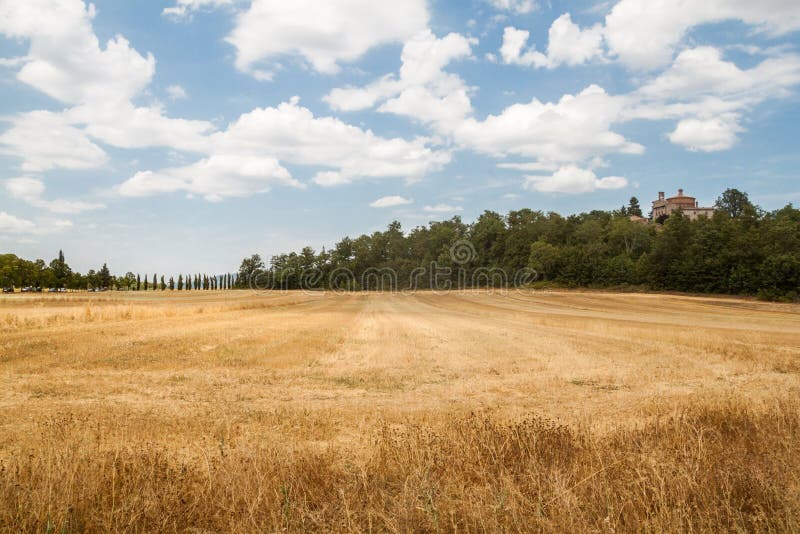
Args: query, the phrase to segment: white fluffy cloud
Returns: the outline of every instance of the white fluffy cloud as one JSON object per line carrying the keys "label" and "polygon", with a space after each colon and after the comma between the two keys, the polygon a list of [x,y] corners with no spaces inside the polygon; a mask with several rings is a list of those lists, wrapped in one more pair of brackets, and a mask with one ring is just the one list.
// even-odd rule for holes
{"label": "white fluffy cloud", "polygon": [[271,70],[269,62],[286,55],[300,55],[316,70],[323,73],[336,73],[342,63],[353,62],[374,46],[405,41],[428,26],[428,16],[426,0],[407,0],[391,3],[368,0],[328,0],[324,2],[313,0],[296,0],[289,2],[278,0],[253,0],[250,7],[237,15],[234,29],[226,40],[237,49],[236,65],[239,69],[262,78],[269,78]]}
{"label": "white fluffy cloud", "polygon": [[28,177],[19,177],[6,180],[4,184],[6,190],[11,197],[21,200],[34,207],[41,208],[56,214],[75,214],[83,212],[105,208],[104,204],[65,199],[47,200],[42,197],[45,191],[45,185],[41,180]]}
{"label": "white fluffy cloud", "polygon": [[95,13],[92,5],[86,6],[82,0],[27,0],[23,3],[12,0],[1,0],[0,5],[0,32],[10,37],[30,39],[31,44],[23,65],[16,75],[19,80],[62,102],[73,104],[103,100],[125,100],[139,93],[150,81],[155,71],[155,60],[151,54],[143,56],[133,49],[125,38],[118,36],[110,39],[103,48],[90,26]]}
{"label": "white fluffy cloud", "polygon": [[603,56],[603,43],[607,45],[610,54],[631,68],[649,70],[667,66],[672,59],[675,51],[691,29],[702,24],[732,20],[738,20],[772,36],[800,30],[800,4],[794,0],[767,0],[756,2],[749,0],[708,0],[701,2],[693,0],[619,0],[606,17],[604,25],[599,24],[583,29],[573,23],[568,12],[554,21],[549,31],[547,53],[537,51],[535,45],[528,46],[529,32],[512,27],[506,28],[500,53],[504,63],[553,68],[562,64],[577,65]]}
{"label": "white fluffy cloud", "polygon": [[398,75],[389,74],[362,88],[347,87],[334,89],[324,98],[334,109],[348,111],[370,108],[382,101],[379,111],[411,117],[426,123],[438,125],[440,129],[451,127],[471,112],[471,105],[466,84],[458,76],[442,71],[451,62],[469,57],[474,41],[456,33],[452,33],[439,39],[427,28],[406,42],[401,55],[402,65]]}
{"label": "white fluffy cloud", "polygon": [[578,95],[565,95],[558,103],[543,103],[536,99],[526,104],[516,104],[482,120],[474,117],[466,84],[457,76],[442,71],[447,64],[470,53],[471,41],[455,33],[439,40],[429,31],[418,35],[404,47],[399,76],[388,75],[365,87],[336,89],[325,98],[333,108],[346,110],[363,109],[381,103],[377,110],[411,117],[431,125],[439,135],[454,142],[458,148],[469,149],[499,157],[513,155],[537,158],[536,164],[553,170],[561,164],[579,162],[610,153],[641,153],[644,148],[609,130],[618,119],[627,100],[610,96],[597,86],[590,86]]}
{"label": "white fluffy cloud", "polygon": [[156,172],[150,171],[139,172],[118,187],[119,193],[124,196],[139,197],[181,191],[194,195],[198,195],[213,202],[233,197],[243,197],[268,191],[272,185],[303,187],[276,159],[268,157],[217,154],[187,166],[160,170]]}
{"label": "white fluffy cloud", "polygon": [[385,196],[378,199],[370,203],[370,207],[377,208],[386,208],[412,204],[413,200],[401,196],[395,195],[390,196]]}
{"label": "white fluffy cloud", "polygon": [[800,83],[800,55],[789,54],[768,58],[753,68],[745,70],[741,69],[733,62],[725,61],[720,50],[713,47],[703,46],[685,50],[679,54],[672,65],[667,70],[639,89],[638,93],[646,99],[685,101],[710,97],[717,97],[742,105],[760,102],[771,97],[780,97],[789,95],[789,88]]}
{"label": "white fluffy cloud", "polygon": [[485,120],[467,119],[454,134],[459,145],[498,157],[510,155],[536,158],[539,163],[572,163],[611,153],[640,154],[645,150],[641,145],[627,140],[621,135],[610,130],[611,125],[617,121],[625,103],[624,99],[608,95],[602,88],[592,84],[577,95],[565,95],[557,103],[543,103],[534,98],[530,103],[509,106],[497,115],[490,115]]}
{"label": "white fluffy cloud", "polygon": [[731,148],[737,140],[737,134],[744,131],[740,123],[743,114],[749,112],[757,105],[769,99],[788,96],[792,87],[800,84],[800,55],[788,54],[768,58],[750,69],[740,69],[734,62],[725,61],[719,49],[705,46],[685,50],[678,55],[671,67],[645,84],[627,98],[631,101],[623,113],[624,119],[679,119],[679,124],[668,137],[674,143],[682,145],[693,151],[719,151]]}
{"label": "white fluffy cloud", "polygon": [[80,0],[34,0],[23,2],[0,0],[0,33],[10,37],[29,40],[30,45],[17,73],[18,79],[61,102],[73,106],[63,112],[35,111],[11,118],[12,127],[0,137],[0,143],[7,146],[2,151],[23,157],[23,170],[38,171],[56,168],[82,169],[96,167],[107,162],[106,154],[89,137],[123,148],[166,146],[183,150],[202,150],[204,142],[201,136],[214,128],[209,122],[166,118],[159,107],[137,107],[130,101],[147,87],[155,72],[155,60],[151,54],[144,56],[132,48],[125,38],[116,35],[102,47],[92,28],[94,8]]}
{"label": "white fluffy cloud", "polygon": [[0,153],[16,156],[22,159],[22,170],[36,172],[55,168],[78,169],[85,169],[97,167],[106,163],[108,158],[105,152],[88,138],[85,132],[71,125],[62,114],[45,111],[33,111],[15,116],[11,120],[13,126],[0,135]]}
{"label": "white fluffy cloud", "polygon": [[550,27],[547,54],[537,51],[534,45],[526,49],[530,32],[512,27],[508,27],[504,29],[503,42],[499,53],[504,63],[535,67],[555,68],[563,64],[570,65],[578,65],[603,56],[603,29],[601,25],[597,24],[590,28],[582,29],[576,24],[572,22],[570,14],[566,13],[554,21]]}
{"label": "white fluffy cloud", "polygon": [[121,148],[141,148],[162,146],[184,151],[201,152],[208,150],[209,144],[209,135],[215,128],[211,122],[199,120],[190,120],[166,117],[159,106],[137,107],[126,101],[115,103],[94,103],[74,107],[64,113],[65,117],[74,124],[85,125],[84,130],[91,136],[105,143]]}
{"label": "white fluffy cloud", "polygon": [[295,98],[276,107],[258,108],[242,115],[224,131],[213,134],[210,139],[210,157],[184,167],[138,173],[119,187],[119,193],[128,196],[140,196],[178,191],[198,193],[210,201],[267,191],[272,184],[302,187],[279,162],[321,168],[314,177],[314,183],[325,186],[339,185],[361,179],[402,178],[411,181],[419,179],[428,172],[439,169],[450,161],[450,154],[430,148],[426,139],[420,138],[409,141],[399,138],[384,138],[331,117],[315,117],[310,110],[299,105],[299,100]]}
{"label": "white fluffy cloud", "polygon": [[722,116],[705,119],[685,119],[679,122],[675,130],[668,135],[671,142],[684,146],[691,151],[713,152],[730,149],[737,142],[737,133],[744,130],[739,124],[736,114],[726,114]]}
{"label": "white fluffy cloud", "polygon": [[408,141],[401,138],[383,138],[368,130],[363,130],[332,117],[315,117],[310,110],[299,105],[299,99],[295,98],[276,107],[256,109],[243,115],[225,131],[212,136],[215,151],[236,154],[271,154],[280,160],[295,164],[327,168],[315,174],[314,181],[321,185],[335,185],[363,178],[378,178],[401,177],[411,181],[419,179],[427,173],[439,169],[450,160],[450,153],[430,149],[427,139],[419,138]]}
{"label": "white fluffy cloud", "polygon": [[504,63],[536,67],[536,68],[548,66],[548,59],[543,53],[538,51],[533,47],[526,51],[522,50],[526,47],[530,35],[529,31],[519,29],[509,26],[504,29],[503,40],[500,50],[500,56]]}
{"label": "white fluffy cloud", "polygon": [[[317,117],[294,101],[270,108],[258,108],[243,114],[226,131],[217,131],[209,121],[167,118],[158,105],[138,106],[132,102],[149,84],[155,72],[155,58],[140,54],[120,35],[101,46],[90,25],[95,13],[80,0],[35,0],[23,4],[0,0],[0,13],[11,18],[0,23],[0,33],[30,40],[30,50],[17,74],[19,79],[71,107],[59,113],[40,111],[13,118],[11,128],[0,137],[1,150],[24,158],[23,169],[37,171],[59,167],[89,168],[104,164],[107,156],[90,138],[117,147],[130,149],[160,146],[202,154],[202,158],[190,165],[138,172],[116,189],[121,195],[136,196],[182,191],[215,200],[264,192],[274,185],[302,187],[283,166],[283,162],[316,168],[315,182],[321,185],[335,185],[361,179],[400,177],[412,182],[450,162],[450,152],[432,149],[428,139],[384,138],[331,117]],[[411,0],[395,7],[363,0],[339,0],[322,4],[310,0],[288,4],[275,1],[255,0],[248,9],[239,13],[230,41],[238,47],[237,65],[245,71],[276,55],[296,53],[305,57],[318,71],[333,72],[339,62],[353,60],[375,45],[409,39],[427,26],[428,15],[425,0]],[[461,81],[441,73],[441,63],[469,52],[469,44],[459,35],[439,41],[424,32],[407,46],[408,62],[401,73],[402,88],[416,85],[442,92]],[[218,6],[229,2],[180,0],[168,14],[185,15],[199,8]],[[176,86],[167,90],[174,97],[184,97],[185,91]],[[59,14],[59,24],[50,24],[49,9]],[[45,19],[45,23],[37,26],[36,19]]]}
{"label": "white fluffy cloud", "polygon": [[566,166],[555,171],[552,175],[540,176],[535,175],[526,177],[524,185],[526,189],[542,192],[571,194],[588,193],[599,189],[614,190],[626,187],[628,183],[626,178],[613,176],[598,178],[592,170],[584,169],[574,166]]}
{"label": "white fluffy cloud", "polygon": [[582,29],[571,20],[570,14],[566,13],[554,21],[549,30],[548,52],[547,54],[550,65],[558,65],[562,64],[573,65],[578,65],[602,56],[603,30],[601,25],[597,24],[589,28]]}
{"label": "white fluffy cloud", "polygon": [[[36,111],[7,117],[8,129],[0,133],[0,152],[20,157],[23,170],[37,172],[58,168],[85,169],[104,165],[109,157],[97,143],[128,149],[158,146],[195,154],[192,164],[137,172],[117,190],[131,197],[178,191],[214,200],[263,192],[274,186],[303,187],[286,169],[308,166],[317,185],[334,185],[365,179],[402,178],[413,182],[449,163],[452,150],[467,150],[524,163],[499,163],[506,168],[544,175],[529,177],[525,186],[541,191],[582,192],[625,186],[622,177],[595,177],[592,162],[609,154],[641,154],[645,148],[614,131],[617,124],[636,119],[676,121],[665,132],[670,141],[695,151],[725,150],[734,145],[756,104],[788,95],[800,81],[800,58],[777,48],[755,65],[744,69],[724,59],[721,50],[705,46],[683,49],[686,33],[698,24],[731,19],[742,21],[756,31],[777,35],[800,28],[800,8],[795,0],[711,0],[707,2],[619,0],[602,25],[580,28],[567,12],[551,23],[545,48],[537,50],[528,31],[506,27],[500,54],[503,62],[545,68],[608,60],[609,55],[634,68],[669,67],[644,79],[638,91],[613,97],[596,85],[547,103],[534,98],[481,116],[473,110],[471,96],[480,91],[446,68],[457,61],[470,58],[475,40],[455,32],[439,38],[430,29],[426,0],[414,0],[393,4],[363,0],[299,1],[288,3],[277,0],[174,0],[163,14],[182,18],[202,9],[231,5],[236,16],[228,40],[236,49],[236,67],[258,78],[268,78],[276,62],[300,56],[317,72],[332,73],[376,46],[403,42],[400,69],[363,86],[335,88],[324,98],[335,112],[370,109],[414,119],[428,126],[434,136],[411,139],[383,137],[334,117],[317,116],[294,100],[244,113],[221,132],[210,121],[169,118],[158,103],[143,105],[155,73],[156,59],[118,35],[102,43],[91,28],[95,9],[81,0],[0,0],[0,34],[30,43],[26,55],[0,61],[23,82],[67,106],[62,112]],[[82,210],[81,205],[45,200],[34,183],[15,184],[17,197],[46,209]],[[536,7],[532,0],[486,0],[501,10],[527,14]],[[186,97],[182,86],[169,86],[163,95],[174,99]]]}
{"label": "white fluffy cloud", "polygon": [[739,20],[760,30],[776,36],[800,29],[800,4],[795,0],[703,0],[620,0],[605,19],[605,37],[611,52],[627,65],[639,69],[652,69],[667,65],[671,61],[675,49],[690,29],[701,24],[726,20]]}

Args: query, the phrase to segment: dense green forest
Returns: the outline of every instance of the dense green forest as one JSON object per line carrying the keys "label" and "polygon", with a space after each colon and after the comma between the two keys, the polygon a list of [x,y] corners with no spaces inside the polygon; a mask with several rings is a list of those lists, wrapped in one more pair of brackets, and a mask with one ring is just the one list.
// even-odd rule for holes
{"label": "dense green forest", "polygon": [[230,288],[337,289],[437,289],[515,285],[604,288],[633,288],[701,293],[753,295],[772,300],[797,300],[800,286],[800,211],[791,205],[768,213],[751,204],[746,194],[729,189],[717,200],[715,216],[691,221],[679,212],[656,224],[635,219],[642,212],[635,198],[617,211],[595,211],[568,216],[525,209],[510,211],[506,216],[489,210],[469,225],[457,217],[403,231],[399,222],[392,222],[386,230],[353,238],[345,237],[329,250],[317,252],[310,247],[294,252],[273,256],[267,265],[257,254],[243,260],[238,273],[218,276],[189,275],[149,281],[131,273],[115,278],[105,268],[82,275],[72,272],[61,260],[28,262],[11,255],[0,256],[0,280],[4,284],[79,287],[116,287],[130,289],[226,289]]}
{"label": "dense green forest", "polygon": [[245,260],[240,268],[239,281],[256,279],[259,287],[298,288],[320,286],[342,289],[347,281],[354,289],[386,288],[389,269],[396,273],[398,288],[438,288],[479,286],[531,282],[535,285],[601,288],[621,287],[688,292],[757,295],[766,299],[797,300],[800,283],[800,211],[790,205],[773,212],[764,212],[750,202],[745,193],[729,189],[717,200],[715,216],[692,221],[677,212],[658,225],[630,218],[642,214],[637,199],[616,211],[596,211],[568,216],[525,209],[510,211],[506,216],[488,210],[470,225],[456,217],[403,232],[398,222],[391,223],[385,231],[341,240],[330,250],[317,253],[308,246],[299,252],[274,256],[266,267],[257,255]]}

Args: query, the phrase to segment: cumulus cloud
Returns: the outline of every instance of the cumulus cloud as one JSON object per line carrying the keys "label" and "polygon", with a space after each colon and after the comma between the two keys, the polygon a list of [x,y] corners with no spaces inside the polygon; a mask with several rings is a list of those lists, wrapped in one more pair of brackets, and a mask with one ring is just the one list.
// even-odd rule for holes
{"label": "cumulus cloud", "polygon": [[58,214],[76,214],[82,212],[106,208],[104,204],[65,199],[47,200],[42,198],[45,191],[45,184],[40,180],[35,178],[25,177],[19,177],[6,180],[4,183],[5,188],[11,197],[21,200],[34,207],[40,208]]}
{"label": "cumulus cloud", "polygon": [[705,119],[685,119],[680,121],[674,131],[668,135],[671,142],[684,146],[691,151],[710,152],[726,150],[731,148],[737,141],[737,133],[742,132],[743,128],[739,124],[737,114],[727,114],[722,116]]}
{"label": "cumulus cloud", "polygon": [[499,115],[490,115],[484,120],[469,119],[463,122],[455,133],[457,144],[484,153],[499,157],[512,155],[535,158],[541,164],[572,163],[611,153],[640,154],[644,151],[643,147],[610,130],[611,125],[617,120],[625,104],[625,99],[608,95],[603,89],[595,85],[591,85],[576,95],[565,95],[556,103],[544,103],[535,98],[527,104],[517,104],[507,107]]}
{"label": "cumulus cloud", "polygon": [[370,108],[381,102],[378,111],[406,116],[442,127],[450,127],[472,111],[468,94],[469,90],[461,78],[442,70],[451,62],[469,57],[474,41],[456,33],[451,33],[439,39],[427,28],[405,43],[401,55],[402,65],[398,75],[389,74],[364,87],[335,88],[324,99],[333,109],[348,111]]}
{"label": "cumulus cloud", "polygon": [[576,24],[572,22],[570,14],[566,13],[554,21],[550,28],[547,54],[550,66],[556,66],[561,64],[578,65],[602,56],[603,30],[601,25],[597,24],[589,28],[582,29]]}
{"label": "cumulus cloud", "polygon": [[315,117],[310,110],[299,105],[299,99],[295,98],[272,108],[259,108],[244,114],[225,131],[213,135],[214,150],[237,154],[255,154],[268,153],[283,161],[300,165],[328,168],[317,173],[313,180],[320,185],[334,185],[351,182],[358,179],[401,177],[411,181],[418,180],[428,172],[437,170],[450,161],[450,153],[430,148],[428,139],[422,138],[407,140],[400,138],[385,138],[332,117]]}
{"label": "cumulus cloud", "polygon": [[532,175],[526,177],[524,188],[541,192],[553,193],[576,194],[593,192],[599,189],[604,190],[611,190],[622,189],[628,185],[627,178],[613,176],[598,178],[592,170],[584,169],[571,165],[560,168],[551,175],[543,176]]}
{"label": "cumulus cloud", "polygon": [[722,50],[708,46],[702,46],[682,51],[670,67],[662,73],[641,87],[637,92],[646,100],[688,101],[712,97],[722,98],[737,105],[745,105],[758,103],[771,97],[781,97],[789,95],[789,88],[800,83],[800,56],[793,54],[786,54],[766,59],[751,69],[743,70],[732,62],[723,60]]}
{"label": "cumulus cloud", "polygon": [[582,29],[572,22],[569,12],[562,15],[550,26],[547,52],[537,51],[535,45],[528,46],[529,32],[509,26],[505,31],[500,54],[505,63],[536,67],[553,68],[563,64],[578,65],[604,56],[604,42],[610,55],[629,67],[638,70],[652,70],[669,65],[681,43],[692,28],[705,24],[737,19],[750,26],[756,31],[772,36],[782,35],[800,29],[800,4],[793,0],[768,0],[757,2],[746,0],[710,0],[699,2],[692,0],[619,0],[605,18],[605,23]]}
{"label": "cumulus cloud", "polygon": [[89,137],[123,148],[154,146],[166,146],[186,150],[198,150],[202,144],[201,135],[214,129],[210,122],[166,118],[158,106],[137,107],[130,101],[148,86],[155,72],[155,60],[152,54],[143,55],[133,49],[123,36],[115,36],[102,47],[92,28],[94,8],[80,0],[34,0],[23,2],[0,0],[0,33],[13,38],[26,39],[30,42],[29,50],[17,73],[17,79],[61,102],[73,106],[62,112],[36,111],[10,118],[11,127],[0,140],[6,147],[3,151],[23,158],[23,170],[36,171],[57,168],[82,169],[100,166],[108,160],[105,154]]}
{"label": "cumulus cloud", "polygon": [[[286,168],[308,167],[316,184],[328,186],[363,180],[400,178],[413,182],[449,163],[452,150],[469,150],[500,159],[502,168],[543,175],[528,177],[525,187],[545,191],[588,191],[619,186],[624,178],[595,176],[592,162],[611,154],[641,154],[645,148],[613,130],[622,122],[638,119],[676,121],[665,133],[670,141],[695,151],[726,150],[734,145],[754,107],[768,99],[785,97],[800,81],[800,58],[777,46],[757,64],[743,68],[724,58],[721,50],[706,46],[684,48],[687,31],[702,23],[737,19],[773,37],[800,28],[800,8],[791,0],[711,0],[707,2],[620,0],[606,17],[605,26],[579,27],[567,12],[551,23],[545,48],[537,50],[529,32],[510,26],[505,30],[499,56],[503,62],[547,69],[615,58],[634,69],[668,68],[635,80],[641,88],[625,95],[610,95],[596,85],[551,101],[522,102],[477,116],[470,97],[478,92],[447,67],[471,56],[476,40],[456,33],[438,37],[429,29],[426,0],[411,0],[396,5],[360,0],[278,2],[274,0],[175,0],[163,14],[183,18],[199,10],[231,5],[236,9],[233,29],[227,39],[236,49],[236,67],[258,78],[268,79],[275,64],[289,56],[302,58],[317,72],[333,73],[378,45],[402,43],[401,67],[365,85],[335,88],[324,98],[335,112],[370,109],[411,118],[429,127],[432,136],[410,139],[383,137],[334,117],[316,116],[295,99],[275,106],[254,108],[220,131],[210,121],[170,118],[159,104],[141,105],[156,72],[153,54],[137,50],[121,35],[101,43],[93,31],[94,8],[80,0],[0,0],[0,34],[31,44],[25,55],[0,61],[4,67],[13,69],[18,79],[66,106],[62,112],[36,111],[6,117],[9,128],[0,134],[0,152],[20,157],[23,171],[38,172],[57,168],[86,169],[106,164],[109,156],[97,143],[130,150],[158,146],[195,154],[189,165],[141,171],[119,186],[120,195],[139,196],[180,191],[214,200],[263,192],[275,186],[303,187]],[[531,0],[489,0],[497,9],[524,14],[536,8]],[[169,86],[165,95],[174,99],[186,97],[182,86]],[[42,191],[35,201],[46,207]]]}
{"label": "cumulus cloud", "polygon": [[756,2],[749,0],[706,0],[699,2],[692,0],[620,0],[605,19],[605,36],[610,52],[626,65],[638,69],[654,69],[669,64],[676,48],[689,30],[702,24],[727,20],[739,20],[771,35],[779,35],[800,29],[800,4],[795,0],[764,0]]}
{"label": "cumulus cloud", "polygon": [[207,200],[214,202],[233,197],[243,197],[269,191],[271,186],[277,184],[287,186],[302,188],[302,184],[291,177],[290,173],[274,158],[242,155],[218,154],[183,167],[169,168],[155,172],[151,171],[138,172],[131,178],[118,186],[118,191],[122,196],[139,197],[180,191],[201,196]]}
{"label": "cumulus cloud", "polygon": [[22,170],[37,172],[56,168],[75,169],[87,169],[101,166],[107,162],[108,158],[104,150],[91,141],[84,131],[72,126],[63,114],[46,111],[34,111],[13,116],[11,120],[12,127],[0,135],[0,153],[22,158]]}
{"label": "cumulus cloud", "polygon": [[509,26],[504,29],[503,40],[500,50],[500,56],[504,63],[536,67],[544,67],[548,66],[548,59],[543,53],[538,51],[533,47],[525,52],[524,50],[530,35],[529,31],[519,29]]}
{"label": "cumulus cloud", "polygon": [[670,141],[696,151],[716,151],[730,149],[737,141],[737,134],[744,131],[740,124],[742,116],[766,100],[785,97],[791,94],[791,89],[800,83],[800,56],[790,53],[768,58],[749,69],[742,69],[732,62],[723,59],[722,51],[716,48],[705,46],[682,51],[669,68],[643,85],[629,96],[630,102],[623,113],[623,119],[676,119],[680,121],[674,131],[668,135]]}
{"label": "cumulus cloud", "polygon": [[584,30],[572,22],[570,14],[566,13],[562,15],[553,22],[549,30],[549,40],[546,54],[537,51],[534,45],[528,47],[529,32],[515,28],[511,26],[505,28],[500,53],[504,63],[535,67],[555,68],[563,64],[574,66],[582,64],[603,56],[603,29],[600,23]]}
{"label": "cumulus cloud", "polygon": [[62,102],[73,104],[102,100],[124,100],[138,94],[150,81],[155,71],[155,58],[150,54],[143,56],[130,47],[130,43],[122,36],[113,37],[102,47],[91,26],[95,13],[92,5],[86,6],[82,0],[33,0],[22,2],[3,0],[0,4],[0,32],[10,37],[30,39],[31,46],[17,75],[19,80]]}
{"label": "cumulus cloud", "polygon": [[268,78],[271,67],[269,61],[288,55],[302,56],[316,71],[329,74],[338,72],[340,64],[354,61],[374,46],[405,41],[428,26],[428,16],[426,0],[407,0],[395,3],[377,2],[370,0],[330,0],[323,2],[312,0],[297,0],[290,2],[271,0],[253,0],[249,7],[237,15],[234,29],[225,39],[237,49],[236,65],[241,71]]}
{"label": "cumulus cloud", "polygon": [[[501,158],[512,155],[536,158],[539,170],[554,170],[564,163],[574,163],[611,153],[643,153],[643,147],[612,131],[610,126],[619,119],[627,100],[609,95],[601,88],[593,85],[576,95],[566,95],[555,103],[543,103],[536,99],[526,104],[516,104],[503,109],[499,114],[480,119],[474,116],[468,89],[461,78],[443,70],[451,61],[470,55],[471,42],[461,35],[451,34],[443,38],[436,38],[429,30],[416,36],[405,45],[402,56],[403,61],[399,75],[387,75],[364,87],[337,88],[324,98],[334,109],[347,110],[364,109],[378,105],[378,111],[408,116],[430,125],[439,135],[461,149],[469,149]],[[561,54],[558,61],[564,60]]]}
{"label": "cumulus cloud", "polygon": [[163,146],[179,150],[194,152],[203,152],[208,150],[210,141],[207,135],[216,129],[209,121],[174,118],[166,117],[159,106],[138,107],[129,102],[107,103],[99,102],[74,107],[62,113],[66,119],[75,124],[83,124],[85,133],[103,142],[121,148],[142,148]]}
{"label": "cumulus cloud", "polygon": [[378,199],[370,203],[370,207],[377,208],[386,208],[412,204],[413,200],[397,195],[391,196],[385,196]]}
{"label": "cumulus cloud", "polygon": [[[0,0],[0,10],[13,21],[2,20],[0,32],[30,40],[30,51],[18,73],[19,79],[72,107],[58,113],[39,111],[11,118],[12,127],[0,137],[0,151],[22,157],[24,170],[38,171],[56,168],[92,168],[107,162],[107,155],[91,139],[125,149],[159,146],[202,154],[202,158],[187,166],[139,172],[117,188],[121,195],[135,196],[184,191],[212,200],[263,192],[273,185],[302,186],[283,166],[283,162],[315,168],[314,181],[321,185],[336,185],[364,178],[373,179],[400,177],[412,182],[450,162],[450,152],[432,148],[429,139],[384,138],[331,117],[315,117],[308,109],[297,105],[297,99],[272,108],[258,108],[243,114],[223,132],[207,121],[168,118],[158,105],[136,106],[131,99],[140,95],[152,79],[156,63],[151,54],[142,55],[119,35],[102,47],[90,26],[95,11],[79,0],[38,0],[21,4]],[[255,0],[247,11],[240,12],[231,40],[239,47],[239,66],[250,65],[274,54],[301,53],[320,71],[333,71],[338,61],[352,60],[374,45],[408,39],[426,27],[428,15],[424,0],[415,0],[391,7],[361,0],[320,4],[287,4]],[[426,57],[426,52],[439,48],[446,58],[463,54],[464,38],[447,37],[440,43],[424,32],[406,48],[409,60],[402,73],[403,87],[429,83],[437,87],[458,82],[441,75],[438,65],[446,59]],[[184,13],[221,2],[180,2],[174,6]],[[176,85],[167,89],[173,97],[182,97],[186,91]],[[312,6],[317,14],[320,8],[332,17],[307,17]],[[51,17],[45,15],[51,7],[59,16],[59,24],[50,24]],[[278,33],[255,27],[265,21]],[[36,19],[46,19],[41,27],[35,24]]]}
{"label": "cumulus cloud", "polygon": [[427,139],[420,138],[409,141],[399,138],[384,138],[331,117],[315,117],[310,110],[299,105],[299,99],[295,98],[276,107],[258,108],[242,115],[225,130],[211,135],[209,157],[185,167],[138,173],[119,187],[119,193],[128,196],[140,196],[178,191],[194,192],[211,201],[263,192],[275,184],[302,187],[279,162],[324,169],[317,172],[312,180],[319,185],[328,186],[344,184],[361,179],[404,178],[411,181],[419,179],[428,172],[439,169],[450,161],[450,153],[430,148]]}

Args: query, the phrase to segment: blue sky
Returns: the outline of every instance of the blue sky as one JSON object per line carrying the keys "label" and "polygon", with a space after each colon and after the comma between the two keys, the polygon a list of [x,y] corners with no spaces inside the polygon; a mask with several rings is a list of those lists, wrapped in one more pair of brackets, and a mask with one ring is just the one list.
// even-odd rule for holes
{"label": "blue sky", "polygon": [[707,205],[727,186],[742,189],[767,210],[800,202],[799,155],[800,7],[794,0],[764,0],[561,2],[522,0],[407,0],[399,4],[366,0],[175,0],[134,2],[65,0],[0,1],[0,251],[49,260],[62,248],[72,266],[83,271],[107,262],[114,272],[234,271],[242,257],[257,252],[265,256],[306,246],[330,246],[341,237],[380,230],[397,218],[405,229],[458,215],[470,222],[486,208],[502,212],[523,207],[565,213],[618,207],[634,194],[647,206],[660,190],[672,192],[681,187]]}

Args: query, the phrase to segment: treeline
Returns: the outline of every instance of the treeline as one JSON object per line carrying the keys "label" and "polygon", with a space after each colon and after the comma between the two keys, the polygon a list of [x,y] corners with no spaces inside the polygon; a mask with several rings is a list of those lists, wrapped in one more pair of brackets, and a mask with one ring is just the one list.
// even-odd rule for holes
{"label": "treeline", "polygon": [[436,288],[512,284],[521,279],[530,283],[530,272],[536,272],[534,285],[598,288],[623,287],[701,293],[753,295],[772,300],[798,300],[800,281],[800,211],[791,205],[768,213],[751,204],[746,194],[730,188],[717,200],[715,216],[691,221],[678,211],[658,225],[631,216],[642,214],[637,200],[633,197],[629,205],[613,212],[597,211],[568,216],[526,209],[512,211],[505,215],[486,210],[473,224],[465,224],[459,217],[418,227],[404,234],[398,221],[390,224],[386,231],[341,240],[331,249],[317,253],[311,248],[271,257],[268,267],[257,254],[243,261],[238,274],[239,287],[369,289],[379,285],[387,271],[394,273],[398,288]]}
{"label": "treeline", "polygon": [[229,273],[218,275],[196,274],[179,274],[178,277],[153,274],[152,278],[131,272],[118,276],[113,276],[105,262],[99,270],[90,269],[85,275],[74,271],[65,260],[63,252],[59,251],[58,257],[47,264],[41,259],[31,261],[20,258],[13,254],[0,254],[0,283],[5,288],[21,288],[25,287],[44,288],[86,289],[129,290],[133,291],[162,290],[214,290],[233,289],[236,278],[235,274]]}
{"label": "treeline", "polygon": [[691,221],[678,211],[659,224],[642,221],[640,203],[633,197],[628,205],[614,211],[594,211],[565,217],[556,213],[522,209],[504,215],[488,210],[470,225],[457,217],[403,231],[399,222],[392,222],[386,230],[355,238],[345,237],[329,250],[316,251],[308,246],[297,252],[273,256],[267,266],[258,254],[243,260],[238,273],[217,275],[191,274],[142,276],[131,272],[114,277],[106,265],[83,274],[72,271],[61,253],[47,265],[43,260],[28,261],[11,254],[0,255],[0,283],[5,287],[40,287],[45,288],[147,290],[218,290],[238,288],[325,289],[432,289],[516,285],[604,288],[621,287],[689,292],[752,295],[771,300],[798,300],[800,291],[800,211],[790,205],[769,213],[753,205],[746,194],[730,188],[717,200],[715,216]]}

